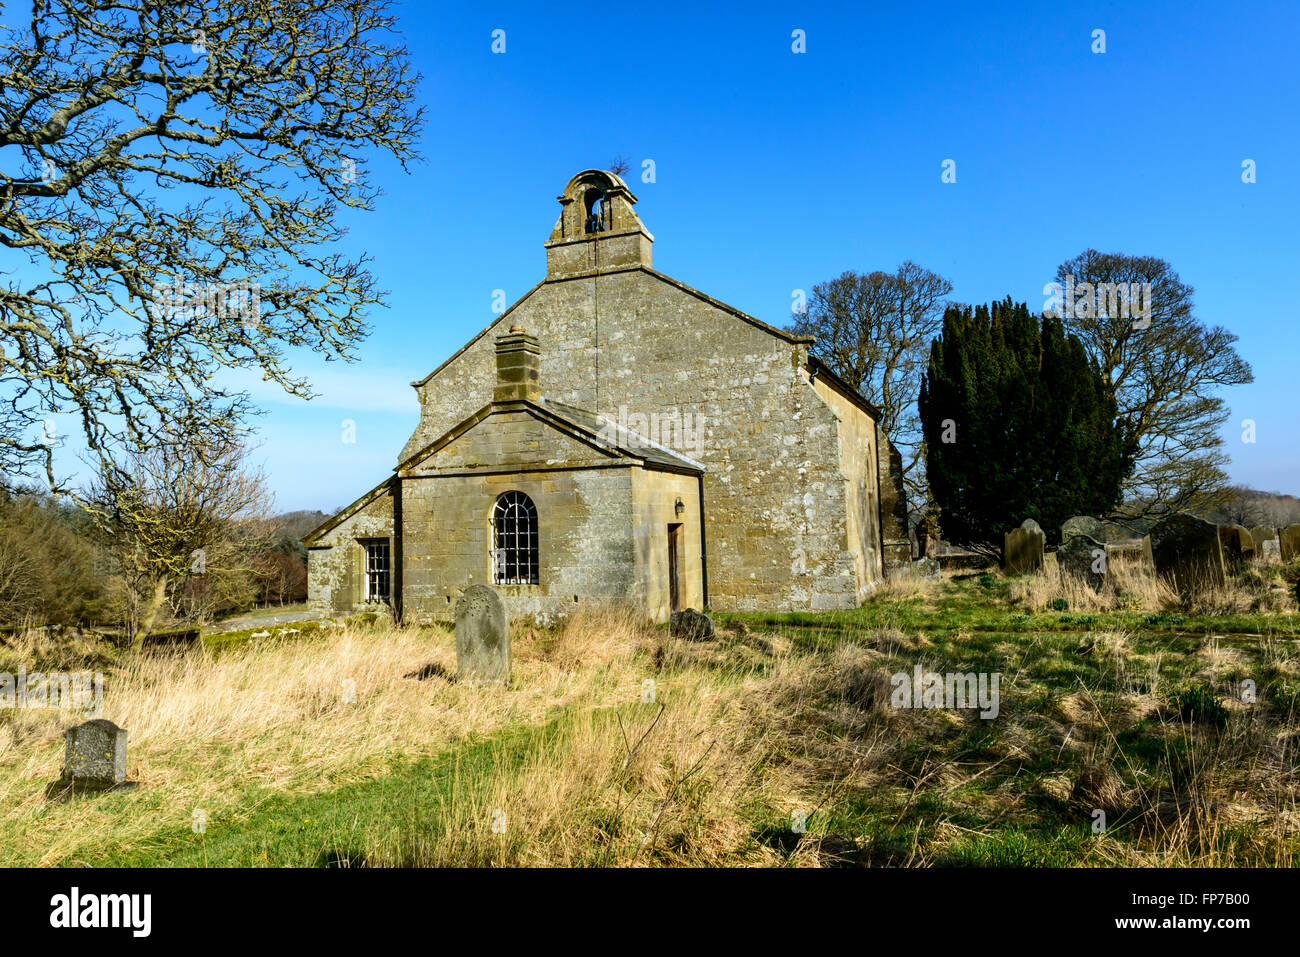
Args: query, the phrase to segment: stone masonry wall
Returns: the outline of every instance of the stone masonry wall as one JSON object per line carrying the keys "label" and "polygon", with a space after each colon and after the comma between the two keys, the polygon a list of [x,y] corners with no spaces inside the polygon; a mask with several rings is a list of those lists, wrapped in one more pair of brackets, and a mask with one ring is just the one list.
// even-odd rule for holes
{"label": "stone masonry wall", "polygon": [[[308,603],[311,610],[320,614],[349,614],[362,610],[373,610],[375,605],[364,600],[364,552],[357,539],[387,539],[395,562],[397,551],[393,536],[394,499],[388,489],[384,489],[371,501],[321,537],[308,553]],[[390,570],[390,588],[395,589],[397,581],[395,570]]]}
{"label": "stone masonry wall", "polygon": [[648,524],[672,521],[674,498],[680,494],[694,516],[696,561],[693,565],[696,583],[691,595],[699,595],[698,486],[695,476],[646,472],[628,460],[608,456],[545,423],[519,406],[494,413],[407,471],[402,477],[402,516],[405,563],[403,613],[411,621],[450,620],[460,591],[472,584],[492,584],[491,515],[498,497],[514,489],[531,497],[538,511],[539,582],[535,585],[497,585],[512,615],[548,620],[573,611],[582,601],[632,602],[656,618],[666,617],[657,593],[653,575],[666,575],[666,523],[658,526],[664,540],[657,545],[656,531]]}
{"label": "stone masonry wall", "polygon": [[[878,578],[877,557],[859,553],[872,534],[865,523],[851,533],[848,496],[871,483],[847,475],[841,457],[841,421],[870,417],[857,408],[841,416],[808,380],[805,369],[807,345],[778,337],[648,269],[636,268],[599,276],[545,282],[418,387],[422,418],[401,456],[406,459],[488,402],[494,384],[494,338],[516,323],[541,340],[541,394],[616,419],[633,414],[676,418],[701,431],[701,447],[677,438],[664,444],[704,463],[710,602],[731,610],[823,609],[853,607],[864,592],[861,568]],[[408,557],[415,542],[407,538]]]}

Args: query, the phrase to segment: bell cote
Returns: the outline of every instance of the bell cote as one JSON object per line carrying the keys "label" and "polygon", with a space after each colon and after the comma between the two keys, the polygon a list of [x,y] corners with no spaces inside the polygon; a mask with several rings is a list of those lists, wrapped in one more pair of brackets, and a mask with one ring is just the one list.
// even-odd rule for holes
{"label": "bell cote", "polygon": [[637,200],[620,177],[609,171],[590,169],[573,176],[558,199],[562,210],[547,243],[547,279],[574,278],[639,266],[651,266],[652,237],[640,221],[633,208]]}

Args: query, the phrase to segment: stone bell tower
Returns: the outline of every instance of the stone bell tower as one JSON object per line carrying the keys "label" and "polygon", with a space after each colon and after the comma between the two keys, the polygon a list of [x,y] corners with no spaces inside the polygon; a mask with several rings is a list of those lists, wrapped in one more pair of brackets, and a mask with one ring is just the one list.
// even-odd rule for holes
{"label": "stone bell tower", "polygon": [[563,279],[589,276],[637,266],[651,266],[653,237],[644,227],[633,208],[637,200],[620,177],[608,171],[588,169],[573,177],[558,200],[563,208],[547,244],[547,279]]}

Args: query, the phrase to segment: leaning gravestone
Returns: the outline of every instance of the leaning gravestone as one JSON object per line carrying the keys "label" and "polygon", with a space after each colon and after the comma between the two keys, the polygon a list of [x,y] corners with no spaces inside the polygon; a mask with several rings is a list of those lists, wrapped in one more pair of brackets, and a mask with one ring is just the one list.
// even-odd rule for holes
{"label": "leaning gravestone", "polygon": [[1280,550],[1280,558],[1283,563],[1288,562],[1300,556],[1300,524],[1293,524],[1280,529],[1278,535]]}
{"label": "leaning gravestone", "polygon": [[1107,581],[1109,557],[1106,545],[1086,535],[1076,534],[1064,542],[1056,552],[1061,579],[1071,577],[1085,581],[1095,591],[1101,591]]}
{"label": "leaning gravestone", "polygon": [[670,616],[669,628],[671,636],[684,638],[690,640],[707,640],[712,638],[715,632],[713,619],[707,614],[699,612],[692,608],[688,608],[683,611],[673,612]]}
{"label": "leaning gravestone", "polygon": [[1065,542],[1076,535],[1084,535],[1099,543],[1107,541],[1106,529],[1103,523],[1096,519],[1089,516],[1075,516],[1067,520],[1061,527],[1061,541]]}
{"label": "leaning gravestone", "polygon": [[126,772],[127,731],[105,719],[96,719],[67,730],[65,737],[65,759],[61,784],[70,786],[75,790],[105,790],[124,784]]}
{"label": "leaning gravestone", "polygon": [[1264,544],[1267,540],[1277,542],[1278,538],[1277,530],[1269,526],[1260,525],[1252,528],[1250,532],[1254,548],[1255,557],[1257,561],[1262,560],[1266,557]]}
{"label": "leaning gravestone", "polygon": [[1236,525],[1235,528],[1242,554],[1243,562],[1253,562],[1255,559],[1255,549],[1253,537],[1248,529],[1241,525]]}
{"label": "leaning gravestone", "polygon": [[1006,534],[1004,538],[1004,566],[1009,574],[1022,574],[1037,571],[1043,567],[1046,537],[1038,523],[1032,519],[1026,519],[1020,527]]}
{"label": "leaning gravestone", "polygon": [[1239,572],[1244,564],[1254,560],[1254,542],[1249,530],[1239,525],[1220,525],[1219,530],[1220,538],[1223,546],[1224,558],[1230,572]]}
{"label": "leaning gravestone", "polygon": [[1158,574],[1171,580],[1176,591],[1185,594],[1203,585],[1223,585],[1226,579],[1222,546],[1217,525],[1186,514],[1168,516],[1150,530],[1150,541],[1153,563]]}
{"label": "leaning gravestone", "polygon": [[455,608],[455,628],[459,680],[473,682],[508,683],[510,679],[511,663],[509,620],[503,600],[494,589],[486,585],[470,585],[457,601]]}

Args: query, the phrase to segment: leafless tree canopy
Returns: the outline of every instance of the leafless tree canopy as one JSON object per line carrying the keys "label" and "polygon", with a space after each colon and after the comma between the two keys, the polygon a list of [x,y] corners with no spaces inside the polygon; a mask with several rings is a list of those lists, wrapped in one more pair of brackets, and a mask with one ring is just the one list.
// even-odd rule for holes
{"label": "leafless tree canopy", "polygon": [[[381,299],[364,262],[335,252],[338,206],[370,208],[376,193],[364,184],[365,151],[380,150],[407,164],[424,117],[412,104],[417,84],[385,3],[368,0],[235,0],[157,3],[150,0],[36,0],[26,29],[0,32],[0,243],[8,252],[0,265],[0,470],[19,475],[42,469],[55,485],[50,443],[39,432],[41,419],[54,411],[76,411],[90,451],[102,462],[122,446],[147,446],[162,429],[218,434],[235,429],[248,399],[213,380],[223,368],[253,368],[291,393],[309,395],[309,385],[289,369],[290,349],[303,348],[345,359],[365,331],[364,312]],[[248,309],[254,288],[259,308]]]}
{"label": "leafless tree canopy", "polygon": [[849,270],[836,279],[814,285],[805,313],[795,313],[790,329],[796,334],[817,337],[812,351],[882,411],[882,429],[901,453],[910,499],[920,505],[926,501],[920,428],[916,402],[932,339],[938,335],[951,283],[941,276],[907,260],[893,273],[878,271],[863,275]]}
{"label": "leafless tree canopy", "polygon": [[202,621],[237,593],[249,589],[255,557],[265,551],[274,535],[265,518],[271,504],[262,473],[246,466],[244,448],[237,441],[211,441],[186,432],[164,437],[146,449],[129,452],[123,467],[105,471],[90,490],[87,505],[126,584],[126,616],[137,641],[151,628],[159,611],[168,603],[173,617]]}
{"label": "leafless tree canopy", "polygon": [[1135,425],[1140,443],[1135,469],[1125,488],[1125,513],[1137,516],[1205,508],[1223,499],[1227,483],[1220,431],[1230,412],[1218,392],[1224,387],[1254,381],[1250,367],[1233,348],[1237,337],[1222,327],[1206,325],[1194,315],[1193,291],[1165,261],[1157,258],[1100,253],[1090,249],[1059,266],[1056,279],[1064,285],[1071,275],[1075,284],[1151,283],[1150,323],[1094,300],[1092,315],[1081,315],[1077,309],[1063,317],[1067,330],[1078,336],[1097,360],[1116,397],[1119,414]]}

